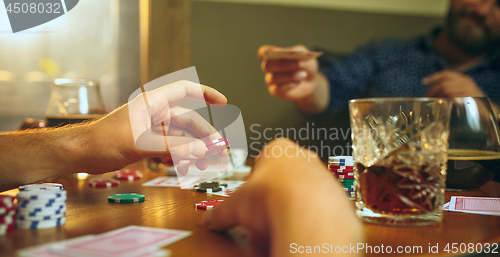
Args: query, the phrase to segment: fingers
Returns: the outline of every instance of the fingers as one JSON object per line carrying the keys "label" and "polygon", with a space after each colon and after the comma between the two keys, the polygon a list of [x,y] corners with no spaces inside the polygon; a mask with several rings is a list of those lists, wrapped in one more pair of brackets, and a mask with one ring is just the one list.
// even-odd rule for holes
{"label": "fingers", "polygon": [[173,105],[179,102],[185,98],[191,99],[193,100],[204,101],[210,104],[219,105],[225,105],[227,102],[227,98],[222,94],[216,90],[207,86],[199,84],[189,81],[185,80],[181,80],[165,86],[159,88],[152,91],[147,92],[147,97],[153,101],[153,104],[163,105],[166,104]]}
{"label": "fingers", "polygon": [[177,171],[179,174],[179,175],[183,176],[187,175],[190,165],[190,161],[184,160],[182,160],[177,163]]}
{"label": "fingers", "polygon": [[299,81],[307,78],[308,77],[308,73],[307,72],[302,70],[302,71],[295,72],[291,72],[273,73],[269,72],[265,74],[265,80],[266,84],[271,85],[276,84],[280,84]]}
{"label": "fingers", "polygon": [[195,111],[190,110],[179,106],[175,106],[170,109],[171,115],[171,121],[174,126],[178,128],[187,130],[198,138],[206,141],[210,141],[216,139],[221,138],[221,135],[213,128],[211,124]]}
{"label": "fingers", "polygon": [[219,231],[223,231],[238,225],[237,209],[236,205],[232,207],[228,205],[229,199],[224,203],[219,205],[215,208],[207,212],[204,217],[204,225],[210,229]]}
{"label": "fingers", "polygon": [[422,82],[425,85],[429,85],[427,86],[433,85],[439,83],[453,75],[453,73],[455,72],[446,70],[444,71],[438,72],[431,75],[423,79]]}

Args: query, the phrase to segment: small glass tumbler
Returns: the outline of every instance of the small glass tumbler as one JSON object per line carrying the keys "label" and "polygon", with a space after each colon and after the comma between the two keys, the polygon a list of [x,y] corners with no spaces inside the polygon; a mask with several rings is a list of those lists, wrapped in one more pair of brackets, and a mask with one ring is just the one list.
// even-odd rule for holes
{"label": "small glass tumbler", "polygon": [[444,200],[450,115],[452,104],[450,100],[435,98],[372,98],[370,99],[357,99],[349,101],[349,109],[352,133],[355,180],[357,184],[356,199],[357,215],[362,219],[371,223],[401,226],[420,226],[433,224],[442,221],[442,207]]}
{"label": "small glass tumbler", "polygon": [[48,106],[45,113],[49,127],[63,126],[69,124],[79,123],[87,120],[96,119],[103,116],[106,112],[106,108],[101,94],[99,82],[96,80],[59,78],[54,80],[54,84]]}

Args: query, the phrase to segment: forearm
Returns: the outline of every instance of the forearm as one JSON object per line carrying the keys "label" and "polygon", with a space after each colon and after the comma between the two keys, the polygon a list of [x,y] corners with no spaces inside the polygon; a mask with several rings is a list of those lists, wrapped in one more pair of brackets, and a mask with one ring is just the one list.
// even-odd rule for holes
{"label": "forearm", "polygon": [[314,91],[311,97],[298,102],[296,102],[297,107],[306,113],[311,114],[318,114],[324,111],[328,107],[330,99],[330,86],[328,80],[322,72],[318,72],[318,73],[315,79],[315,84]]}
{"label": "forearm", "polygon": [[31,183],[55,176],[79,171],[79,167],[85,158],[88,145],[86,141],[89,125],[81,125],[72,127],[53,129],[36,129],[26,132],[8,132],[0,134],[0,176],[2,179],[0,183],[0,191],[11,189],[23,184]]}

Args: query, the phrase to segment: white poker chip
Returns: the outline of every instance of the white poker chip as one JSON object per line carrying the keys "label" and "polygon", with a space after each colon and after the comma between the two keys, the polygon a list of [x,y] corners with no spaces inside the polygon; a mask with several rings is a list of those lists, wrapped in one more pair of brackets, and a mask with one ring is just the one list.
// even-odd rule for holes
{"label": "white poker chip", "polygon": [[28,200],[48,199],[52,199],[59,198],[67,197],[67,194],[65,190],[37,190],[33,191],[20,191],[17,196],[17,197],[19,201]]}
{"label": "white poker chip", "polygon": [[23,221],[32,220],[30,221],[45,220],[50,220],[59,218],[64,217],[66,213],[65,211],[61,211],[60,213],[51,215],[36,215],[32,216],[28,215],[24,215],[18,214],[16,218],[18,220]]}
{"label": "white poker chip", "polygon": [[36,206],[37,207],[50,207],[63,204],[67,201],[67,197],[61,197],[59,198],[51,198],[32,200],[19,200],[17,204],[17,208],[27,208],[28,206],[32,207]]}
{"label": "white poker chip", "polygon": [[49,207],[32,206],[28,206],[24,208],[18,208],[16,209],[18,213],[25,213],[40,212],[55,213],[55,212],[60,210],[66,208],[66,204],[64,203],[61,204]]}
{"label": "white poker chip", "polygon": [[62,218],[52,219],[53,220],[33,221],[24,221],[16,220],[16,227],[24,229],[38,229],[51,228],[59,226],[65,224],[66,219],[67,218],[63,217]]}
{"label": "white poker chip", "polygon": [[65,205],[63,208],[51,210],[36,209],[28,211],[24,211],[18,210],[17,215],[18,216],[31,217],[40,219],[41,217],[48,216],[54,216],[62,214],[65,214],[67,209]]}
{"label": "white poker chip", "polygon": [[21,191],[25,191],[44,190],[61,190],[63,189],[63,185],[58,183],[43,183],[39,184],[33,184],[23,185],[19,187],[19,190]]}

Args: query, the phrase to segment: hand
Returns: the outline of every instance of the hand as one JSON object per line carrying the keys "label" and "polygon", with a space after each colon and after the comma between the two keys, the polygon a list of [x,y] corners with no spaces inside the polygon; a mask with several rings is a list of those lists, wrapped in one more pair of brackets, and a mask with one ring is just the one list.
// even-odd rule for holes
{"label": "hand", "polygon": [[300,245],[320,245],[325,242],[335,245],[348,245],[354,243],[362,242],[363,238],[360,222],[354,213],[353,206],[348,200],[341,188],[314,152],[302,149],[292,141],[279,139],[273,141],[264,148],[248,182],[240,189],[235,192],[222,204],[206,213],[204,223],[212,230],[226,230],[237,227],[242,227],[251,233],[251,249],[255,255],[266,256],[280,256],[291,255],[290,243],[296,243]]}
{"label": "hand", "polygon": [[485,95],[472,78],[469,76],[459,72],[449,70],[445,70],[440,72],[435,73],[423,79],[423,83],[428,86],[431,86],[426,95],[426,96],[431,97],[443,97],[447,98],[460,97],[481,97]]}
{"label": "hand", "polygon": [[273,49],[279,49],[309,52],[309,50],[305,46],[299,45],[288,48],[281,48],[274,46],[264,45],[259,48],[258,53],[259,58],[263,59],[262,63],[261,67],[265,74],[265,81],[268,87],[268,90],[271,95],[293,102],[298,102],[312,97],[315,91],[316,81],[318,78],[318,67],[319,67],[317,59],[301,60],[266,60],[262,58],[265,51]]}
{"label": "hand", "polygon": [[[88,163],[93,166],[89,169],[91,173],[98,173],[120,168],[146,157],[172,157],[177,163],[178,172],[182,175],[186,174],[192,160],[194,160],[198,168],[204,170],[207,166],[207,160],[202,158],[206,152],[206,147],[204,141],[210,141],[221,137],[206,120],[196,112],[175,105],[185,98],[201,101],[216,105],[223,105],[227,103],[227,99],[214,89],[188,81],[179,81],[160,88],[140,94],[134,100],[94,123],[91,124],[94,146],[90,151],[100,150]],[[219,156],[224,156],[227,151],[223,151]]]}

